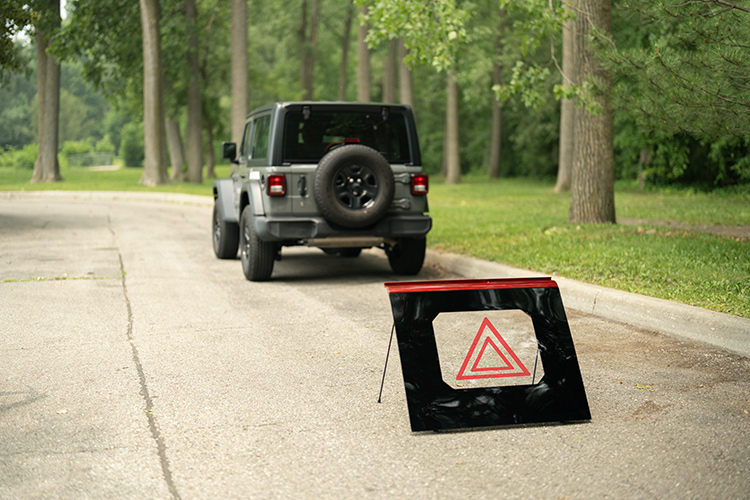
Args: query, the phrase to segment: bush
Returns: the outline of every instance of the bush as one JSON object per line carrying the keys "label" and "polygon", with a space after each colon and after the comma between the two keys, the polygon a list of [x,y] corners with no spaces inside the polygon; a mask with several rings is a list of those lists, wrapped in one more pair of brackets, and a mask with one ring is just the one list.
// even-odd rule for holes
{"label": "bush", "polygon": [[143,138],[143,132],[141,124],[130,122],[123,127],[121,134],[121,141],[119,155],[123,160],[126,167],[139,167],[143,166],[143,161],[145,156]]}
{"label": "bush", "polygon": [[19,150],[12,148],[0,154],[0,167],[20,169],[33,170],[36,159],[38,155],[38,146],[35,144],[30,144]]}
{"label": "bush", "polygon": [[68,157],[72,155],[79,155],[88,153],[92,151],[92,147],[89,141],[67,141],[63,143],[61,152],[63,156]]}
{"label": "bush", "polygon": [[115,146],[111,141],[109,136],[107,133],[101,140],[97,142],[94,149],[96,152],[109,153],[115,153]]}

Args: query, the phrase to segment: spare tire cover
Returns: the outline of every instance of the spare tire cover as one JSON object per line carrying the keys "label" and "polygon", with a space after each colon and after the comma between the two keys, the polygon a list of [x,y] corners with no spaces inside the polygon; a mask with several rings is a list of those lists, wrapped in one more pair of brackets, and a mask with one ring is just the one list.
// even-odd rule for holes
{"label": "spare tire cover", "polygon": [[313,185],[313,195],[319,211],[328,222],[345,228],[362,228],[375,224],[386,214],[392,202],[394,194],[394,177],[389,163],[380,153],[369,147],[357,144],[342,146],[331,151],[321,159],[315,173]]}

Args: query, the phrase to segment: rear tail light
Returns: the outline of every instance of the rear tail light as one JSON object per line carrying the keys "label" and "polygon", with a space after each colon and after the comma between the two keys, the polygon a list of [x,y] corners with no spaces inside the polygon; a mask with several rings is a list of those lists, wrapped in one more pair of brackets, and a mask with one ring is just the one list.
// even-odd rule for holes
{"label": "rear tail light", "polygon": [[270,196],[285,196],[286,192],[286,179],[285,175],[269,175],[267,179],[267,194]]}
{"label": "rear tail light", "polygon": [[428,175],[424,174],[415,174],[411,176],[411,193],[415,195],[424,195],[428,193],[429,185],[429,180]]}

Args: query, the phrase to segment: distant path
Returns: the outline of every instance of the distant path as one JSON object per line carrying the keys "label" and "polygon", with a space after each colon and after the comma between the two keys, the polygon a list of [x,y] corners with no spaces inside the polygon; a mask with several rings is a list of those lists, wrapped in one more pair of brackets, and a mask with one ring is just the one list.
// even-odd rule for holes
{"label": "distant path", "polygon": [[713,225],[700,224],[694,225],[688,224],[671,219],[651,219],[629,218],[622,218],[618,217],[617,222],[620,224],[633,226],[642,225],[647,225],[667,227],[684,230],[689,230],[726,236],[741,238],[745,240],[750,239],[750,225],[735,226]]}

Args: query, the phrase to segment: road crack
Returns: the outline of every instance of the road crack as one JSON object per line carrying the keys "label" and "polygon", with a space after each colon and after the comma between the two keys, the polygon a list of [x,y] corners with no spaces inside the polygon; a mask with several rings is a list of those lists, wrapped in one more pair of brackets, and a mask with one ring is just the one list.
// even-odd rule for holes
{"label": "road crack", "polygon": [[[180,496],[172,477],[169,460],[166,451],[166,445],[157,425],[156,417],[153,412],[153,400],[150,394],[144,369],[140,358],[138,349],[133,334],[133,318],[132,305],[129,298],[124,263],[120,250],[117,249],[120,268],[121,282],[127,310],[128,321],[127,332],[127,337],[131,347],[132,357],[137,370],[140,386],[140,391],[145,403],[144,413],[148,421],[148,425],[153,439],[157,446],[157,450],[163,476],[173,499],[180,500]],[[110,222],[110,231],[114,237],[115,234],[111,227],[111,220]]]}

